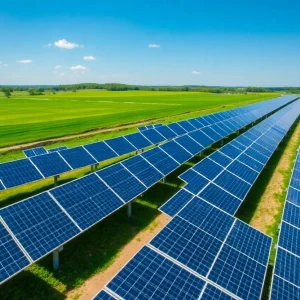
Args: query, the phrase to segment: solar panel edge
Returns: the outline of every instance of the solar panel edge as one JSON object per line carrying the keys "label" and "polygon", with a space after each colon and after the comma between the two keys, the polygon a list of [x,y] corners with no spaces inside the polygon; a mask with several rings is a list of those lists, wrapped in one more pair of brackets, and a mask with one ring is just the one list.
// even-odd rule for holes
{"label": "solar panel edge", "polygon": [[106,140],[101,141],[112,151],[116,154],[116,157],[120,156],[113,148],[109,146],[110,145],[106,143]]}

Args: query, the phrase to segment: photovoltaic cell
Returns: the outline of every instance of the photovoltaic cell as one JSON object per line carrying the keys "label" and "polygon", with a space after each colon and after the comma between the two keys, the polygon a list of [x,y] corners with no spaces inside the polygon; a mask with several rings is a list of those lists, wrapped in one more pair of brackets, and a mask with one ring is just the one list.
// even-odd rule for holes
{"label": "photovoltaic cell", "polygon": [[124,137],[117,137],[117,138],[106,140],[105,143],[115,151],[118,155],[123,155],[132,152],[136,150],[136,148],[131,145]]}
{"label": "photovoltaic cell", "polygon": [[172,131],[172,130],[165,126],[163,126],[156,128],[157,131],[164,137],[166,138],[164,139],[171,139],[177,136],[177,134]]}
{"label": "photovoltaic cell", "polygon": [[24,153],[26,157],[31,157],[35,156],[35,151],[34,153],[33,149],[26,149],[28,150],[24,150],[23,153]]}
{"label": "photovoltaic cell", "polygon": [[180,211],[180,210],[195,196],[183,189],[180,189],[177,193],[164,204],[160,209],[162,211],[172,217]]}
{"label": "photovoltaic cell", "polygon": [[224,292],[209,284],[208,283],[201,298],[201,300],[233,300],[234,298],[224,293]]}
{"label": "photovoltaic cell", "polygon": [[250,146],[253,142],[253,141],[249,139],[244,135],[240,135],[242,136],[237,137],[235,140],[240,143],[246,147]]}
{"label": "photovoltaic cell", "polygon": [[29,260],[28,260],[24,254],[20,249],[17,244],[13,239],[1,222],[0,223],[0,262],[1,260],[0,269],[0,283],[6,280],[11,276],[15,274],[30,264]]}
{"label": "photovoltaic cell", "polygon": [[223,171],[223,168],[219,165],[214,162],[208,158],[206,158],[202,160],[197,164],[193,167],[193,169],[205,177],[210,180],[212,180]]}
{"label": "photovoltaic cell", "polygon": [[[294,176],[293,174],[293,176],[290,183],[290,187],[291,187],[300,191],[300,177]],[[295,174],[295,171],[294,172]]]}
{"label": "photovoltaic cell", "polygon": [[267,157],[253,149],[253,148],[249,147],[251,148],[249,148],[245,151],[245,155],[246,154],[251,157],[258,161],[264,165],[267,162],[268,158],[269,157]]}
{"label": "photovoltaic cell", "polygon": [[174,141],[170,141],[166,143],[160,146],[158,146],[162,149],[174,159],[179,163],[181,164],[188,160],[193,156],[185,150],[178,144]]}
{"label": "photovoltaic cell", "polygon": [[83,147],[99,162],[101,162],[118,156],[116,152],[115,152],[110,148],[102,141],[100,142],[98,142],[86,145]]}
{"label": "photovoltaic cell", "polygon": [[74,169],[80,168],[91,165],[96,164],[97,162],[84,148],[80,146],[81,147],[76,147],[61,151],[60,150],[60,155],[65,159],[70,166]]}
{"label": "photovoltaic cell", "polygon": [[71,169],[68,165],[63,159],[57,152],[53,152],[55,153],[51,153],[30,158],[30,159],[45,177],[48,177],[58,175],[71,170]]}
{"label": "photovoltaic cell", "polygon": [[110,188],[115,192],[126,202],[130,201],[145,191],[146,187],[140,182],[127,170],[119,163],[101,170],[96,173],[103,179]]}
{"label": "photovoltaic cell", "polygon": [[196,131],[192,133],[189,133],[188,136],[189,136],[197,142],[201,144],[204,148],[205,147],[212,145],[214,142],[215,141],[210,138],[200,130]]}
{"label": "photovoltaic cell", "polygon": [[142,131],[142,135],[143,135],[153,144],[157,144],[165,140],[165,138],[154,129],[150,129],[148,130]]}
{"label": "photovoltaic cell", "polygon": [[117,275],[108,285],[109,289],[124,299],[163,299],[170,300],[176,298],[190,300],[198,299],[204,286],[204,281],[154,251],[147,247],[143,247],[134,257]]}
{"label": "photovoltaic cell", "polygon": [[298,206],[296,206],[288,202],[286,202],[283,216],[283,220],[299,228],[300,230],[300,207]]}
{"label": "photovoltaic cell", "polygon": [[35,153],[35,155],[40,155],[48,153],[47,152],[44,147],[38,147],[33,149]]}
{"label": "photovoltaic cell", "polygon": [[112,300],[117,299],[113,297],[104,290],[101,290],[103,291],[99,291],[101,292],[97,294],[93,299],[94,300]]}
{"label": "photovoltaic cell", "polygon": [[201,275],[206,276],[222,244],[222,242],[193,225],[179,217],[175,217],[151,242],[150,244],[174,259],[185,265]]}
{"label": "photovoltaic cell", "polygon": [[227,156],[232,159],[234,159],[239,156],[242,152],[242,151],[233,146],[230,143],[224,146],[220,149],[219,150],[219,151]]}
{"label": "photovoltaic cell", "polygon": [[255,171],[250,168],[244,164],[243,164],[238,161],[234,161],[227,169],[229,171],[248,182],[248,183],[253,184],[257,178],[259,174]]}
{"label": "photovoltaic cell", "polygon": [[231,159],[220,152],[218,151],[213,152],[211,155],[207,156],[212,160],[219,164],[220,165],[224,167],[227,167],[232,161],[232,159]]}
{"label": "photovoltaic cell", "polygon": [[195,128],[199,129],[200,128],[204,126],[196,120],[198,119],[189,119],[188,122],[192,124]]}
{"label": "photovoltaic cell", "polygon": [[197,173],[191,169],[191,172],[187,173],[190,177],[187,180],[188,183],[184,188],[188,191],[196,195],[210,182],[202,176]]}
{"label": "photovoltaic cell", "polygon": [[243,154],[238,157],[238,161],[242,162],[253,169],[258,172],[262,172],[261,171],[264,167],[264,165],[247,155],[245,154]]}
{"label": "photovoltaic cell", "polygon": [[47,192],[46,192],[2,209],[0,211],[0,215],[15,236],[32,259],[32,260],[36,260],[55,249],[66,242],[73,237],[77,235],[80,231],[74,224],[53,200]]}
{"label": "photovoltaic cell", "polygon": [[84,230],[102,219],[124,204],[98,177],[96,174],[92,174],[53,189],[50,192],[59,203],[68,213],[79,226]]}
{"label": "photovoltaic cell", "polygon": [[173,123],[166,125],[178,135],[181,135],[186,133],[186,131],[180,126],[176,123]]}
{"label": "photovoltaic cell", "polygon": [[175,139],[176,142],[178,143],[188,151],[194,155],[200,152],[205,148],[203,147],[195,141],[188,136],[189,135],[185,135]]}
{"label": "photovoltaic cell", "polygon": [[195,130],[197,129],[193,126],[192,125],[192,124],[187,121],[179,121],[181,122],[177,122],[180,126],[184,128],[187,132],[190,132]]}
{"label": "photovoltaic cell", "polygon": [[205,133],[208,137],[214,140],[215,142],[220,140],[221,138],[222,140],[222,136],[209,127],[205,127],[200,130]]}
{"label": "photovoltaic cell", "polygon": [[42,176],[30,161],[29,159],[20,159],[22,160],[17,160],[10,162],[0,164],[0,178],[5,186],[9,188],[31,182],[43,179],[43,177]]}
{"label": "photovoltaic cell", "polygon": [[266,157],[270,157],[272,154],[272,152],[260,145],[256,143],[255,142],[252,146],[251,144],[251,148],[252,148],[258,152],[266,156]]}
{"label": "photovoltaic cell", "polygon": [[294,300],[300,299],[300,288],[298,288],[290,283],[282,279],[275,275],[273,278],[273,281],[271,295],[270,299],[273,300],[293,299]]}
{"label": "photovoltaic cell", "polygon": [[140,133],[132,133],[134,134],[127,135],[126,134],[125,139],[129,141],[132,145],[136,147],[136,149],[143,149],[152,145],[150,141],[149,141]]}
{"label": "photovoltaic cell", "polygon": [[298,229],[282,221],[281,225],[279,242],[278,245],[287,250],[299,256],[300,256],[300,229]]}

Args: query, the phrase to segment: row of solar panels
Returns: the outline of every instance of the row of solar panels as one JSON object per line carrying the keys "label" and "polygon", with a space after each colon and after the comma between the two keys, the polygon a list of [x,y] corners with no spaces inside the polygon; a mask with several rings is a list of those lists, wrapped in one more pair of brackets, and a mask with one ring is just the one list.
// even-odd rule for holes
{"label": "row of solar panels", "polygon": [[[272,239],[203,199],[193,195],[193,199],[176,214],[166,227],[161,230],[148,245],[144,246],[94,299],[214,299],[260,299],[267,268]],[[271,131],[277,138],[277,129],[280,134],[291,126],[299,114],[300,108],[300,102],[295,105],[291,105],[270,117],[264,122],[254,127],[259,133],[262,126],[264,129],[260,136]],[[223,195],[215,195],[220,199]],[[209,172],[210,166],[205,166]]]}
{"label": "row of solar panels", "polygon": [[159,123],[160,124],[156,124],[144,126],[138,127],[138,129],[140,132],[148,129],[154,129],[158,127],[163,126],[163,124]]}
{"label": "row of solar panels", "polygon": [[300,299],[300,161],[299,148],[298,152],[289,186],[284,209],[277,248],[277,252],[274,270],[273,271],[273,279],[270,299],[275,300],[296,299]]}
{"label": "row of solar panels", "polygon": [[155,129],[146,130],[140,133],[136,133],[108,140],[55,152],[0,164],[0,191],[6,189],[14,187],[46,178],[59,175],[65,172],[91,165],[145,148],[176,137],[182,135],[201,129],[201,132],[213,139],[217,135],[210,124],[217,124],[222,121],[229,129],[240,126],[239,122],[232,120],[232,117],[236,117],[241,114],[247,112],[262,110],[270,112],[288,103],[297,97],[292,95],[276,98],[275,100],[263,102],[240,108],[197,118],[170,124],[166,126],[161,126]]}
{"label": "row of solar panels", "polygon": [[229,128],[227,121],[221,122],[219,127],[213,127],[220,132],[213,140],[201,131],[197,131],[177,138],[164,144],[121,162],[79,179],[4,208],[0,210],[0,223],[1,234],[0,239],[1,243],[0,248],[0,280],[4,281],[32,263],[46,255],[95,224],[145,191],[190,158],[212,144],[244,126],[253,122],[269,112],[270,107],[246,114],[233,118]]}
{"label": "row of solar panels", "polygon": [[230,214],[234,215],[242,203],[252,186],[263,169],[279,144],[299,114],[299,101],[298,101],[281,110],[235,139],[207,157],[187,171],[179,176],[187,185],[170,199],[162,208],[163,212],[173,217],[183,207],[196,195],[224,211]]}
{"label": "row of solar panels", "polygon": [[64,150],[68,149],[67,148],[66,146],[61,146],[59,147],[58,147],[47,150],[43,147],[38,147],[24,150],[23,152],[27,158],[41,155],[49,153],[56,152]]}

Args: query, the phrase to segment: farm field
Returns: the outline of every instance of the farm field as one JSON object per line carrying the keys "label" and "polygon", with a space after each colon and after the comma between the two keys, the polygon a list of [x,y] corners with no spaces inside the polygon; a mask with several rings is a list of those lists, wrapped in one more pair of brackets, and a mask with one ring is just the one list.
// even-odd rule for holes
{"label": "farm field", "polygon": [[115,92],[98,90],[84,90],[75,92],[59,92],[55,94],[49,93],[39,96],[29,96],[27,92],[15,92],[9,100],[0,93],[0,147],[8,146],[76,134],[101,128],[116,127],[143,121],[149,121],[162,118],[167,119],[175,115],[190,113],[199,115],[208,113],[212,110],[223,110],[276,97],[277,93],[248,94],[243,95],[235,94],[216,94],[192,92],[172,92],[138,91]]}

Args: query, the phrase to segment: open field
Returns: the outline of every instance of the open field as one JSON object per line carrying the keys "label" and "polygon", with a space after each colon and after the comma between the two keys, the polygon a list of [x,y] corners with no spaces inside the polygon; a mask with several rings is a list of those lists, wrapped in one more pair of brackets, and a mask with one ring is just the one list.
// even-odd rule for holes
{"label": "open field", "polygon": [[93,90],[84,90],[75,92],[59,92],[55,94],[49,93],[39,96],[29,96],[27,92],[16,92],[9,100],[0,93],[0,147],[12,145],[81,133],[100,128],[116,127],[146,120],[153,120],[191,112],[200,114],[209,113],[211,109],[223,110],[275,97],[279,94],[271,93],[239,95],[215,94],[191,92],[172,92],[138,91],[117,92]]}

